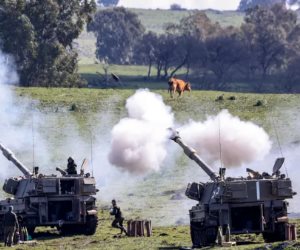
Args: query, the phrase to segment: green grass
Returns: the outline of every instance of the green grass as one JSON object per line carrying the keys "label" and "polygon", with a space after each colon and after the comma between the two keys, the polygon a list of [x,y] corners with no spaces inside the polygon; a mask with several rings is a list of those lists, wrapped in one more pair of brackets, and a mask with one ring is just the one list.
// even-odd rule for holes
{"label": "green grass", "polygon": [[[142,237],[132,238],[126,237],[118,238],[114,238],[114,235],[118,234],[120,230],[111,228],[112,217],[109,217],[109,211],[106,210],[99,212],[99,226],[94,236],[83,236],[81,235],[73,236],[60,237],[55,229],[47,228],[38,228],[35,237],[38,245],[34,246],[19,245],[16,249],[37,249],[35,250],[44,249],[108,249],[126,249],[130,250],[137,249],[158,249],[158,247],[177,246],[190,246],[189,230],[187,226],[169,227],[153,227],[153,237]],[[0,249],[4,249],[2,246]]]}
{"label": "green grass", "polygon": [[[230,113],[239,117],[243,120],[247,120],[252,121],[262,126],[272,135],[274,134],[272,123],[275,121],[278,127],[287,132],[288,137],[285,136],[285,140],[293,139],[298,141],[297,133],[293,135],[294,130],[291,131],[289,125],[293,124],[293,120],[297,119],[300,101],[300,95],[284,94],[260,94],[238,93],[207,91],[193,91],[190,93],[184,93],[183,98],[170,98],[167,92],[167,84],[163,83],[159,83],[160,87],[165,89],[154,91],[162,96],[166,104],[172,107],[177,120],[181,122],[189,118],[198,119],[203,119],[208,115],[216,114],[223,109],[228,109]],[[101,112],[108,107],[114,108],[110,111],[120,115],[125,113],[124,105],[126,99],[136,91],[133,89],[67,89],[54,88],[50,89],[42,88],[16,88],[18,95],[27,96],[39,101],[39,108],[49,108],[53,110],[58,108],[64,110],[69,110],[72,104],[76,104],[78,108],[78,112],[70,112],[76,116],[85,117],[90,113]],[[136,87],[144,87],[149,88],[158,87],[153,83],[144,83],[136,82]],[[214,100],[223,93],[225,101],[218,102]],[[254,106],[258,100],[262,100],[265,105],[257,107]],[[236,97],[235,101],[227,100],[232,94]],[[287,115],[292,118],[291,122],[287,123]]]}
{"label": "green grass", "polygon": [[[110,86],[113,88],[144,88],[146,87],[152,89],[164,89],[166,85],[166,81],[156,81],[155,78],[151,78],[151,80],[147,80],[147,76],[148,68],[147,66],[137,65],[109,65],[108,72],[109,76],[109,80],[108,87]],[[103,76],[104,74],[103,64],[81,64],[78,71],[85,80],[90,84],[94,86],[103,86],[104,80]],[[118,83],[115,82],[110,75],[112,72],[120,77],[120,82]],[[156,70],[153,66],[152,71],[152,76],[155,76]],[[185,70],[179,70],[177,74],[183,74]]]}
{"label": "green grass", "polygon": [[[300,95],[284,94],[260,94],[238,93],[207,91],[193,91],[190,93],[184,93],[182,98],[176,98],[172,99],[167,92],[167,85],[165,84],[165,89],[152,91],[161,95],[167,105],[171,106],[176,118],[177,122],[185,122],[189,119],[200,120],[204,120],[207,115],[215,115],[223,109],[228,109],[231,114],[240,117],[240,119],[253,122],[263,127],[275,141],[275,129],[279,130],[279,138],[282,144],[291,143],[300,139],[299,133],[295,129],[295,124],[299,124]],[[55,113],[58,115],[67,113],[76,119],[79,127],[85,127],[92,126],[93,120],[98,113],[101,114],[105,109],[112,117],[112,122],[117,122],[118,118],[125,115],[125,102],[127,98],[135,92],[135,89],[90,89],[86,88],[82,89],[38,88],[16,88],[18,95],[27,96],[35,100],[39,101],[37,108],[43,112],[48,111]],[[135,87],[155,88],[157,83],[141,83],[137,82]],[[223,93],[225,101],[218,102],[214,100]],[[264,105],[258,107],[254,106],[259,99],[263,101]],[[227,100],[232,94],[236,97],[235,101]],[[77,109],[76,111],[69,111],[74,103]],[[159,84],[163,89],[163,83]]]}
{"label": "green grass", "polygon": [[[135,77],[141,76],[145,76],[148,69],[149,68],[145,66],[125,65],[110,65],[109,67],[109,71],[115,73],[119,75],[126,76],[137,76]],[[85,65],[81,65],[79,68],[79,73],[83,74],[96,74],[94,73],[99,72],[102,74],[104,73],[103,66],[102,64],[89,64]]]}
{"label": "green grass", "polygon": [[[36,235],[37,245],[33,246],[20,245],[15,248],[20,249],[34,249],[38,250],[43,249],[43,250],[50,249],[96,249],[115,250],[120,249],[129,250],[156,249],[166,247],[173,247],[173,249],[179,249],[179,247],[191,247],[191,242],[189,232],[189,226],[153,227],[153,235],[150,237],[130,237],[114,238],[114,235],[118,234],[119,230],[111,228],[112,218],[108,216],[108,210],[102,210],[99,214],[99,225],[95,235],[91,236],[83,236],[81,235],[73,236],[60,237],[55,229],[47,228],[39,228]],[[244,235],[242,236],[233,236],[233,240],[239,239],[239,241],[247,240],[254,243],[246,245],[240,245],[229,249],[256,249],[259,247],[263,247],[266,245],[262,240],[262,236],[248,235]],[[273,248],[279,245],[281,243],[271,243],[273,244],[268,244],[269,248],[272,246]],[[298,226],[298,236],[300,231],[299,229],[300,220],[295,221]],[[299,249],[291,246],[296,243],[290,242],[291,247],[288,249]],[[215,247],[211,247],[208,249],[223,249],[225,248]],[[0,247],[0,249],[4,249],[4,247]]]}

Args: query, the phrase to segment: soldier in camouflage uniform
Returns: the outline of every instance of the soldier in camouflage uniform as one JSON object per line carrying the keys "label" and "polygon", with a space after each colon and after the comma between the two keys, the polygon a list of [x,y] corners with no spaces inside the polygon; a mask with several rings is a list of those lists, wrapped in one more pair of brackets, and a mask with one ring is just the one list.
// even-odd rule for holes
{"label": "soldier in camouflage uniform", "polygon": [[5,246],[12,246],[13,241],[15,232],[18,231],[19,227],[18,220],[16,215],[13,211],[13,206],[11,206],[10,205],[9,210],[4,216],[3,220],[4,236],[4,242]]}
{"label": "soldier in camouflage uniform", "polygon": [[125,235],[127,235],[127,232],[124,226],[123,225],[124,218],[122,217],[122,213],[120,207],[118,207],[115,200],[112,200],[112,207],[110,211],[110,214],[115,216],[115,218],[112,223],[112,227],[117,228],[119,228],[121,231],[121,235],[124,231]]}

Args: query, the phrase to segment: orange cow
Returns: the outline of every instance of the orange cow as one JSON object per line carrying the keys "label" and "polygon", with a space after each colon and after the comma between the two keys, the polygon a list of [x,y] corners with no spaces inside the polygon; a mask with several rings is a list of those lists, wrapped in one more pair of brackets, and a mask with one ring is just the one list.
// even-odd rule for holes
{"label": "orange cow", "polygon": [[170,97],[171,95],[172,99],[176,91],[179,93],[178,97],[180,97],[185,90],[186,92],[186,90],[190,92],[191,90],[191,84],[188,82],[182,81],[184,80],[177,79],[173,77],[169,79],[168,83],[169,87],[168,92],[170,92]]}

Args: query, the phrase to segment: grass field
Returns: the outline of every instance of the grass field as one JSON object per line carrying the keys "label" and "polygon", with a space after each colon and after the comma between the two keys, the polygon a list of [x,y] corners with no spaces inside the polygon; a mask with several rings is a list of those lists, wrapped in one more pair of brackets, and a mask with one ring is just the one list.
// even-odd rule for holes
{"label": "grass field", "polygon": [[[175,113],[176,118],[181,121],[190,117],[194,119],[203,119],[206,115],[218,113],[221,109],[227,109],[233,114],[238,116],[242,119],[252,121],[262,126],[271,133],[270,123],[272,118],[276,119],[280,128],[286,127],[286,120],[281,119],[286,116],[286,111],[295,112],[295,120],[299,109],[300,99],[300,95],[284,94],[260,94],[220,92],[212,91],[202,91],[196,90],[189,93],[184,93],[183,98],[170,98],[166,88],[159,90],[152,90],[156,93],[162,95],[166,104],[171,106]],[[50,89],[38,88],[17,88],[18,95],[28,96],[39,101],[39,107],[49,107],[70,108],[72,104],[76,104],[79,110],[75,115],[84,115],[93,112],[102,112],[108,105],[112,107],[116,110],[124,112],[124,104],[126,99],[136,91],[133,89],[59,89],[54,88]],[[157,86],[151,86],[155,83],[145,83],[137,82],[136,86],[152,89],[156,89]],[[225,101],[215,102],[216,98],[223,93]],[[254,106],[260,99],[264,104],[261,106]],[[236,97],[235,101],[227,100],[231,95]],[[123,73],[130,72],[130,65],[128,70]],[[163,84],[158,86],[163,88]],[[91,71],[93,69],[88,67]]]}
{"label": "grass field", "polygon": [[[34,246],[19,245],[15,249],[34,249],[38,250],[55,249],[62,249],[66,250],[77,249],[87,249],[91,250],[95,249],[116,250],[123,249],[121,250],[168,249],[178,250],[182,247],[191,247],[191,244],[188,226],[155,227],[153,229],[153,233],[152,237],[142,237],[132,238],[130,237],[114,238],[114,235],[118,234],[120,230],[112,229],[110,225],[112,220],[108,215],[108,211],[102,211],[98,214],[100,218],[98,228],[95,235],[91,236],[69,236],[61,237],[56,230],[49,228],[42,229],[37,230],[35,237],[38,243]],[[248,241],[248,245],[238,245],[237,247],[227,248],[227,249],[240,249],[244,250],[251,249],[299,249],[300,243],[293,242],[277,243],[268,244],[264,243],[261,236],[251,235],[244,235],[242,236],[233,236],[232,238],[238,242]],[[298,236],[300,232],[300,219],[292,221],[298,225]],[[207,247],[203,249],[226,249],[226,248],[214,246],[216,247]],[[286,246],[280,248],[281,245]],[[4,249],[4,247],[0,247],[0,249]]]}
{"label": "grass field", "polygon": [[[83,78],[87,81],[89,85],[94,86],[109,88],[117,88],[122,89],[126,88],[133,89],[142,88],[146,87],[150,89],[165,89],[166,81],[161,80],[157,81],[155,78],[156,71],[155,68],[152,68],[152,77],[150,81],[147,78],[148,67],[140,65],[109,65],[108,72],[109,81],[106,86],[104,79],[104,73],[103,64],[80,64],[79,67],[79,72]],[[118,75],[120,79],[120,82],[116,82],[111,78],[111,73]],[[179,70],[177,74],[184,74],[184,70]],[[193,81],[193,86],[196,87],[196,85]]]}
{"label": "grass field", "polygon": [[[117,184],[113,179],[105,178],[100,174],[114,167],[104,163],[106,158],[105,153],[109,143],[109,135],[112,127],[118,120],[126,115],[125,104],[126,99],[136,91],[132,89],[79,89],[41,88],[16,88],[15,107],[24,104],[24,100],[28,100],[35,105],[29,110],[25,109],[24,119],[31,119],[30,114],[33,108],[35,120],[39,119],[36,129],[49,145],[48,150],[50,157],[45,163],[36,152],[36,160],[39,164],[41,172],[53,173],[55,166],[60,166],[67,158],[70,152],[74,154],[77,160],[89,155],[89,129],[93,127],[96,144],[100,142],[101,151],[95,150],[95,165],[100,165],[100,169],[94,169],[100,191],[97,196],[99,208],[103,209],[99,213],[99,228],[94,236],[85,236],[61,237],[51,229],[41,229],[37,236],[38,244],[34,249],[151,249],[157,249],[161,247],[191,246],[188,223],[188,209],[195,203],[185,198],[184,193],[187,183],[191,181],[207,180],[206,175],[186,158],[182,157],[172,166],[164,165],[159,172],[150,174],[142,178],[134,178],[124,174],[118,176],[119,180]],[[195,120],[204,120],[206,116],[216,114],[222,109],[227,109],[233,114],[238,116],[243,120],[252,121],[266,129],[274,141],[276,136],[274,132],[274,119],[283,146],[288,145],[300,139],[296,124],[299,124],[300,95],[285,95],[234,93],[225,93],[209,91],[193,91],[189,93],[184,93],[183,97],[171,99],[166,90],[154,90],[154,92],[161,95],[165,103],[172,107],[177,121],[181,123],[191,118]],[[126,218],[146,218],[152,220],[154,229],[152,238],[128,238],[114,239],[113,236],[119,231],[111,229],[107,209],[111,197],[117,197],[119,201]],[[258,244],[239,246],[234,249],[253,249],[265,246],[261,237],[247,236],[246,239],[250,239]],[[177,200],[172,200],[172,194],[179,194],[184,198]],[[224,93],[224,101],[216,102],[215,98]],[[264,104],[258,108],[253,105],[260,99]],[[232,94],[236,97],[235,101],[227,100]],[[24,246],[17,249],[32,249]],[[77,109],[71,109],[74,104]],[[14,152],[19,156],[21,152]]]}

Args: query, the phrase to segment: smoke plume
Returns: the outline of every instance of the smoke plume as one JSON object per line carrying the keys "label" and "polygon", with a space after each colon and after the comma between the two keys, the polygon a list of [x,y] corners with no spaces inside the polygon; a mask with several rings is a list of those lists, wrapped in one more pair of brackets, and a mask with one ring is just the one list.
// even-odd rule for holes
{"label": "smoke plume", "polygon": [[[15,109],[16,104],[14,99],[14,95],[12,89],[12,84],[17,84],[19,80],[18,75],[17,75],[13,58],[10,55],[4,54],[0,50],[0,117],[1,121],[0,126],[0,142],[1,142],[10,147],[14,144],[15,148],[18,148],[22,142],[24,142],[25,137],[28,132],[21,129],[25,122],[21,122],[20,119],[22,115],[16,107]],[[4,166],[8,166],[7,161],[2,155],[0,158],[1,168],[5,171],[1,171],[1,176],[6,174],[7,172]]]}
{"label": "smoke plume", "polygon": [[[2,143],[14,152],[19,159],[30,169],[33,164],[49,162],[48,153],[41,134],[39,132],[38,128],[44,118],[40,113],[33,110],[33,106],[37,104],[25,97],[16,96],[14,89],[18,83],[19,79],[13,57],[0,51],[0,133],[0,142]],[[0,177],[7,177],[13,175],[20,174],[20,171],[0,153],[0,164],[1,168]],[[35,142],[35,151],[33,145]],[[36,153],[35,158],[33,150]]]}
{"label": "smoke plume", "polygon": [[227,110],[223,110],[216,116],[210,116],[205,122],[199,122],[191,121],[179,129],[181,137],[191,146],[207,161],[212,164],[217,162],[221,159],[223,164],[227,167],[237,167],[250,162],[261,159],[267,155],[271,148],[271,142],[267,133],[260,127],[251,122],[242,121],[237,117],[232,116]]}
{"label": "smoke plume", "polygon": [[[133,173],[141,174],[153,170],[158,170],[165,158],[167,153],[166,142],[168,139],[166,128],[173,126],[174,122],[173,114],[170,107],[166,106],[163,102],[161,97],[146,90],[141,90],[127,100],[126,105],[128,116],[120,121],[112,130],[112,141],[109,156],[110,163],[127,171]],[[192,120],[178,129],[182,138],[187,144],[196,149],[199,154],[207,161],[211,164],[213,164],[221,160],[225,167],[237,167],[264,158],[269,152],[271,148],[271,142],[266,132],[260,127],[251,122],[242,121],[237,117],[232,116],[227,110],[223,110],[216,116],[209,116],[205,122],[196,122]]]}
{"label": "smoke plume", "polygon": [[166,143],[168,139],[168,131],[165,129],[172,126],[174,118],[170,108],[163,103],[162,97],[146,90],[138,90],[134,95],[127,100],[126,105],[128,116],[115,125],[112,131],[112,140],[109,155],[109,159],[110,163],[127,171],[133,173],[140,174],[148,172],[152,170],[157,171],[166,156]]}

